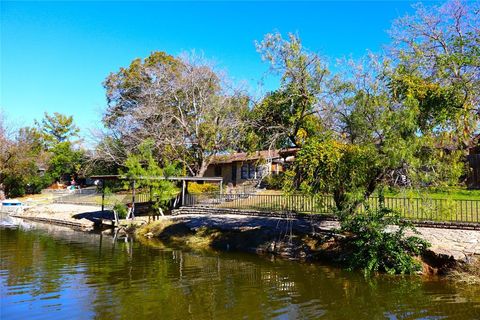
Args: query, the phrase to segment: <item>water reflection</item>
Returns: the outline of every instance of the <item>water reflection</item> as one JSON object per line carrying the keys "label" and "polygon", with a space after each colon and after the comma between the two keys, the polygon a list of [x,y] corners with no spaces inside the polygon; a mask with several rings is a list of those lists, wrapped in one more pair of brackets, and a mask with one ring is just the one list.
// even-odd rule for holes
{"label": "water reflection", "polygon": [[362,275],[316,264],[301,264],[285,261],[272,261],[252,255],[230,253],[192,252],[167,247],[159,242],[151,241],[148,246],[130,239],[120,239],[113,241],[113,237],[72,231],[67,228],[21,222],[21,227],[0,227],[0,269],[1,319],[47,318],[150,319],[264,319],[268,318],[289,319],[438,319],[442,318],[463,319],[480,319],[480,291],[477,287],[463,288],[435,279],[427,280],[416,277],[382,277],[366,280]]}

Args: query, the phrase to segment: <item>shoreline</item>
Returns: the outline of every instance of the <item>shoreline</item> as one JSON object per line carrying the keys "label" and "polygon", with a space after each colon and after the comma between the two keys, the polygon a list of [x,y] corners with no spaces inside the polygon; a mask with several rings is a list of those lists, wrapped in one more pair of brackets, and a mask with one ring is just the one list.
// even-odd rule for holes
{"label": "shoreline", "polygon": [[[241,217],[230,215],[198,215],[191,214],[165,217],[135,229],[135,236],[142,238],[155,238],[167,243],[188,247],[192,249],[210,249],[224,251],[235,251],[253,253],[261,255],[274,255],[284,259],[290,260],[310,262],[320,261],[334,264],[343,267],[343,258],[350,253],[342,245],[342,241],[346,236],[335,232],[336,222],[330,221],[324,221],[312,226],[309,222],[303,220],[245,216]],[[425,254],[418,258],[422,265],[422,275],[447,275],[453,271],[470,273],[476,273],[480,266],[480,254],[474,253],[468,255],[436,247],[427,250]],[[480,282],[480,274],[477,274],[478,280]],[[480,232],[475,231],[479,238]]]}
{"label": "shoreline", "polygon": [[[349,253],[341,247],[343,236],[334,231],[339,227],[338,222],[331,219],[314,219],[281,217],[277,216],[203,213],[199,214],[176,212],[172,215],[157,217],[152,221],[147,217],[138,217],[131,221],[122,220],[119,227],[109,226],[110,230],[125,234],[134,234],[139,238],[155,238],[178,245],[184,245],[193,249],[211,249],[223,251],[238,251],[266,255],[274,255],[287,260],[306,261],[322,261],[342,266],[342,257]],[[444,275],[453,271],[470,272],[471,266],[480,270],[480,230],[463,230],[417,227],[420,231],[420,235],[433,244],[422,257],[418,257],[422,264],[422,274],[428,275],[435,274]],[[66,226],[84,231],[90,231],[107,222],[111,222],[113,215],[108,211],[102,213],[99,206],[63,204],[43,204],[26,209],[22,213],[9,214],[13,217],[46,223]]]}

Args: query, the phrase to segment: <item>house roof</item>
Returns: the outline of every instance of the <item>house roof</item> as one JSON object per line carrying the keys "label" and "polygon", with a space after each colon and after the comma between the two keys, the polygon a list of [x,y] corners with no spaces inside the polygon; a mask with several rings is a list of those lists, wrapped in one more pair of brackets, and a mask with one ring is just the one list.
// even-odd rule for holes
{"label": "house roof", "polygon": [[241,162],[251,160],[257,160],[261,159],[270,160],[282,158],[289,156],[294,155],[299,148],[287,148],[289,149],[275,150],[264,150],[247,153],[248,152],[243,152],[220,155],[215,156],[211,164],[225,164],[235,162]]}

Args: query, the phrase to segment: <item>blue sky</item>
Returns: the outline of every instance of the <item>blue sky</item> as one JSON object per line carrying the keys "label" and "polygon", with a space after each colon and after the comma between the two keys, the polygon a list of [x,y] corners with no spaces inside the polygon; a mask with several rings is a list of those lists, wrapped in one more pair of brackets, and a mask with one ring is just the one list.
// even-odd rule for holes
{"label": "blue sky", "polygon": [[[44,112],[59,112],[73,116],[83,135],[87,135],[89,129],[101,126],[101,113],[106,104],[102,82],[109,73],[129,64],[135,58],[148,56],[151,51],[160,50],[175,55],[185,51],[196,50],[213,60],[235,80],[247,81],[253,90],[268,68],[255,50],[254,41],[262,39],[264,34],[274,31],[298,33],[306,47],[328,57],[331,61],[346,56],[360,57],[368,50],[379,51],[389,40],[387,33],[393,19],[412,11],[410,2],[351,1],[347,2],[179,2],[52,2],[9,2],[1,1],[0,107],[6,115],[8,121],[17,126],[32,125],[34,119],[41,119]],[[267,81],[265,89],[273,89],[275,81]]]}

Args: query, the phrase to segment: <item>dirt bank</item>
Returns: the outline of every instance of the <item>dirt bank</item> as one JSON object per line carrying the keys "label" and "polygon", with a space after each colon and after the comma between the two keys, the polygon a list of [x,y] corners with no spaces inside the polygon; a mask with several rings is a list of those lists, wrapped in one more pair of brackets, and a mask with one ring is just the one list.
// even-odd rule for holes
{"label": "dirt bank", "polygon": [[[135,233],[140,237],[154,237],[166,242],[182,245],[197,249],[209,248],[219,250],[240,251],[261,254],[273,254],[286,259],[308,261],[323,260],[341,264],[347,254],[343,244],[345,236],[334,232],[339,223],[332,221],[315,222],[302,219],[290,219],[228,215],[185,215],[181,216],[167,217],[139,228]],[[451,253],[437,243],[433,243],[435,250],[430,250],[420,258],[423,264],[423,274],[447,274],[453,271],[468,272],[473,269],[469,267],[474,261],[478,261],[478,254],[472,253],[467,255]],[[436,228],[428,231],[434,233]]]}

